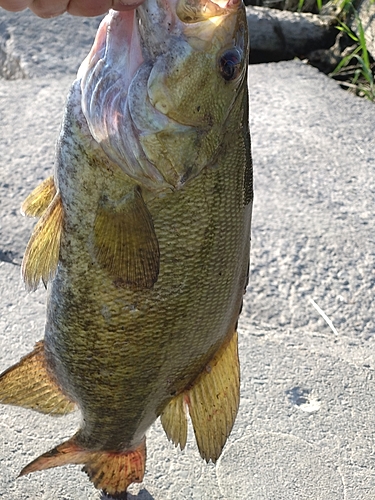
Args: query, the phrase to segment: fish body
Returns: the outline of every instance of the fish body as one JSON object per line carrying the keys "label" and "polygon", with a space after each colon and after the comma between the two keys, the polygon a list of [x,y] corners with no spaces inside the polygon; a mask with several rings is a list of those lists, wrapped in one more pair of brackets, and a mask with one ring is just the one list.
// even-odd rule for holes
{"label": "fish body", "polygon": [[200,453],[207,460],[216,461],[232,428],[239,403],[239,377],[236,327],[248,278],[252,187],[246,72],[248,59],[246,18],[242,4],[236,1],[220,3],[179,0],[148,0],[135,12],[112,12],[103,20],[92,49],[70,91],[58,144],[54,177],[35,190],[23,204],[25,214],[41,216],[25,252],[23,274],[27,288],[34,290],[41,280],[49,285],[45,338],[32,352],[0,377],[0,401],[32,408],[47,413],[64,413],[79,407],[83,422],[74,437],[27,465],[21,474],[69,463],[81,463],[96,486],[111,494],[123,493],[131,482],[141,481],[144,473],[146,431],[159,415],[168,437],[183,448],[186,442],[186,413],[190,413]]}

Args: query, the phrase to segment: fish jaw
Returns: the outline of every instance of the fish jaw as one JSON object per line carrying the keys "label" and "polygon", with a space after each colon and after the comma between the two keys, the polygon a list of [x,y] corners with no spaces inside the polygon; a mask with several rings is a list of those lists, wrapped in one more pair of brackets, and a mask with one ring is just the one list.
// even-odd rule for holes
{"label": "fish jaw", "polygon": [[[108,157],[141,186],[157,193],[181,188],[189,180],[197,176],[205,167],[214,165],[220,152],[223,126],[243,82],[247,60],[247,40],[244,26],[246,22],[242,4],[233,0],[219,4],[211,1],[175,0],[147,0],[136,11],[120,12],[111,11],[100,26],[92,49],[78,72],[82,91],[82,109],[92,136],[100,145]],[[234,45],[241,58],[241,77],[232,82],[224,81],[218,70],[219,55]],[[212,94],[223,97],[221,102],[210,104]]]}
{"label": "fish jaw", "polygon": [[[100,25],[91,51],[80,67],[77,77],[81,80],[82,98],[82,109],[93,137],[100,145],[109,158],[122,168],[125,173],[145,187],[154,190],[161,191],[172,186],[144,153],[139,141],[139,136],[146,131],[156,132],[170,128],[180,130],[181,126],[170,121],[162,113],[150,108],[148,100],[143,91],[145,87],[143,83],[151,69],[149,63],[144,60],[140,35],[138,28],[139,21],[134,10],[122,12],[111,10]],[[138,107],[142,99],[142,106]]]}
{"label": "fish jaw", "polygon": [[109,158],[122,168],[129,175],[137,180],[142,180],[145,186],[165,184],[163,179],[157,170],[147,159],[139,146],[135,130],[130,119],[127,98],[129,86],[137,70],[143,61],[135,11],[128,11],[122,12],[110,11],[100,24],[92,49],[80,67],[77,76],[81,83],[82,96],[81,103],[82,109],[92,136],[100,145]]}

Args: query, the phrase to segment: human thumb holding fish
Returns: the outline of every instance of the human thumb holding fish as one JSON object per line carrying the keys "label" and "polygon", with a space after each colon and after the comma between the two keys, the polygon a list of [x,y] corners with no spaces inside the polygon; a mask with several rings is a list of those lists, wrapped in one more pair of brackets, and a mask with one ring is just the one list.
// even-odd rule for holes
{"label": "human thumb holding fish", "polygon": [[90,17],[100,15],[105,13],[110,9],[121,11],[132,10],[139,6],[144,0],[56,0],[0,0],[0,7],[13,12],[21,11],[28,8],[40,17],[45,18],[55,17],[66,12],[72,15]]}

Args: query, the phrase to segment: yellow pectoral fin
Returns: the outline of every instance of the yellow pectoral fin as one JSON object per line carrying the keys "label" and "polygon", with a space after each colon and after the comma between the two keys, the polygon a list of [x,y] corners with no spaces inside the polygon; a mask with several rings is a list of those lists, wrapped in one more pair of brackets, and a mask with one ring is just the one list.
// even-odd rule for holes
{"label": "yellow pectoral fin", "polygon": [[186,412],[183,406],[187,406],[192,422],[199,451],[204,460],[216,462],[220,455],[233,426],[238,411],[239,399],[240,373],[238,355],[238,337],[236,332],[230,340],[223,345],[206,367],[203,373],[197,378],[192,387],[175,397],[164,410],[161,419],[162,424],[169,439],[173,441],[175,445],[180,444],[182,450],[185,445],[186,441]]}
{"label": "yellow pectoral fin", "polygon": [[63,219],[63,209],[60,195],[56,194],[46,211],[36,225],[26,248],[22,264],[22,274],[26,288],[30,291],[35,291],[41,279],[45,285],[49,280],[53,278],[57,268],[60,248],[60,242]]}
{"label": "yellow pectoral fin", "polygon": [[37,343],[34,350],[23,358],[16,364],[4,372],[0,376],[0,403],[13,405],[35,410],[47,414],[66,414],[75,410],[76,406],[61,390],[49,374],[46,366],[44,348],[44,343],[42,341]]}
{"label": "yellow pectoral fin", "polygon": [[102,200],[97,211],[94,229],[95,237],[95,256],[100,266],[108,271],[117,286],[125,286],[137,290],[152,287],[158,278],[160,257],[158,241],[155,232],[151,215],[146,206],[139,189],[135,190],[123,199],[117,202],[113,202],[107,199]]}
{"label": "yellow pectoral fin", "polygon": [[53,175],[44,181],[33,190],[28,196],[23,203],[21,207],[21,211],[25,216],[32,217],[40,217],[47,209],[56,194],[56,188],[54,182]]}

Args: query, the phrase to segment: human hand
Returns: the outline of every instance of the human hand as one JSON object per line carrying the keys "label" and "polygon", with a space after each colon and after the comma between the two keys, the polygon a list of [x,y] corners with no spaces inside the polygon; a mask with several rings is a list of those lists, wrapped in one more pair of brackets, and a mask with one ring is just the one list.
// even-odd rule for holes
{"label": "human hand", "polygon": [[111,9],[122,11],[134,9],[144,1],[142,0],[0,0],[0,7],[13,12],[20,11],[28,8],[40,17],[45,18],[54,17],[67,12],[73,15],[89,17],[100,15]]}

